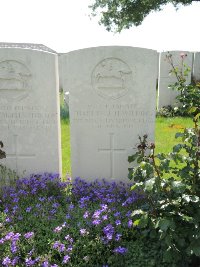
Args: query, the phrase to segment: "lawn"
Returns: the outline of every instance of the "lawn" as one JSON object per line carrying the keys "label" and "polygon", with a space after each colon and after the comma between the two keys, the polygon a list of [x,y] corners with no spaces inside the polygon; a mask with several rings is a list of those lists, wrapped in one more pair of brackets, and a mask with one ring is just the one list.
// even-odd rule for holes
{"label": "lawn", "polygon": [[[156,149],[156,153],[161,152],[166,153],[171,151],[171,149],[179,140],[175,139],[175,133],[181,131],[183,131],[184,127],[192,127],[193,123],[191,118],[184,118],[180,117],[174,118],[168,118],[158,117],[156,120],[156,134],[155,139]],[[63,175],[69,174],[69,176],[71,172],[70,157],[70,130],[69,121],[67,120],[62,120],[61,123],[62,146],[62,167]]]}

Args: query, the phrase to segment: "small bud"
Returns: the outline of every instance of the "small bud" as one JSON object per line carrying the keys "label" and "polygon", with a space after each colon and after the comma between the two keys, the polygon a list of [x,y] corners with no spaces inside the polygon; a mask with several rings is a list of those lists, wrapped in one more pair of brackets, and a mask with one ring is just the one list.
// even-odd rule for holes
{"label": "small bud", "polygon": [[187,55],[187,54],[182,52],[181,54],[180,52],[180,57],[183,59],[188,56]]}
{"label": "small bud", "polygon": [[150,149],[155,149],[155,144],[154,143],[150,143]]}

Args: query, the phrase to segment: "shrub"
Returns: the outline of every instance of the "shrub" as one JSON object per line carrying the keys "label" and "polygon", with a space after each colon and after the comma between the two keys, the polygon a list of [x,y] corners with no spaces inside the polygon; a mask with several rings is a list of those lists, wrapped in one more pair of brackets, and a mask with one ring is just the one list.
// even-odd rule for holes
{"label": "shrub", "polygon": [[[147,139],[147,134],[140,138],[140,143],[137,148],[137,152],[128,158],[129,162],[137,162],[138,166],[129,169],[129,178],[134,180],[135,183],[132,187],[132,191],[141,190],[144,192],[144,199],[138,203],[139,208],[133,211],[133,215],[134,225],[140,228],[143,235],[145,235],[150,239],[157,237],[162,244],[163,256],[163,261],[173,266],[199,266],[194,264],[200,264],[200,233],[199,229],[200,219],[200,129],[197,124],[200,113],[194,119],[195,126],[191,129],[185,129],[184,133],[177,133],[175,138],[182,138],[182,143],[173,147],[173,151],[166,155],[162,153],[155,155],[155,145],[152,143],[148,144]],[[171,263],[176,260],[175,265]]]}
{"label": "shrub", "polygon": [[192,81],[188,86],[186,83],[186,79],[191,72],[191,70],[184,62],[184,61],[187,56],[187,54],[181,53],[180,55],[181,59],[181,63],[179,67],[175,67],[172,56],[169,52],[166,57],[166,59],[169,63],[171,67],[170,75],[171,74],[175,76],[177,80],[174,84],[168,86],[171,90],[175,90],[179,92],[179,95],[176,97],[177,101],[177,106],[175,107],[175,111],[174,115],[189,116],[193,116],[197,115],[200,111],[200,85],[199,81],[196,80],[195,77],[192,77]]}
{"label": "shrub", "polygon": [[[0,164],[0,190],[1,192],[1,188],[3,185],[10,184],[14,182],[19,178],[16,172],[7,167],[2,164]],[[1,140],[0,142],[0,159],[2,159],[6,158],[6,154],[5,151],[2,150],[3,146],[3,142]]]}

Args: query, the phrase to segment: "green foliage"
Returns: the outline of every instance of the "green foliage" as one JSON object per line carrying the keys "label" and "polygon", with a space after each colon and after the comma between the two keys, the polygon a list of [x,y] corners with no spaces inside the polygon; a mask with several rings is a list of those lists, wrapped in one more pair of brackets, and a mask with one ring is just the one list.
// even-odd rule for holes
{"label": "green foliage", "polygon": [[176,266],[188,266],[185,264],[192,263],[197,260],[200,264],[200,232],[199,228],[200,220],[200,129],[197,125],[199,114],[194,119],[195,127],[190,129],[185,129],[183,133],[177,133],[175,138],[181,138],[183,142],[173,147],[173,151],[168,154],[161,153],[155,156],[155,147],[154,143],[148,144],[146,134],[140,139],[140,143],[137,148],[137,152],[128,158],[130,163],[135,161],[139,164],[136,167],[129,169],[129,178],[134,180],[135,184],[133,185],[132,190],[139,190],[143,192],[144,196],[143,200],[139,204],[139,208],[133,212],[134,225],[143,230],[143,234],[147,234],[150,239],[157,236],[163,245],[163,260],[171,264],[173,259],[176,259]]}
{"label": "green foliage", "polygon": [[1,140],[0,143],[0,159],[6,158],[6,154],[1,148],[3,148],[3,143]]}
{"label": "green foliage", "polygon": [[[14,182],[18,179],[18,176],[16,172],[1,164],[0,165],[0,189],[1,191],[1,187],[7,184],[10,184]],[[1,148],[3,148],[3,146],[4,146],[2,141],[0,141],[0,155],[0,159],[2,159],[6,158],[6,153]]]}
{"label": "green foliage", "polygon": [[60,116],[61,120],[69,120],[69,109],[67,105],[65,104],[64,104],[60,106]]}
{"label": "green foliage", "polygon": [[191,4],[194,0],[177,0],[173,1],[169,0],[151,0],[145,1],[137,0],[131,1],[133,0],[94,0],[93,4],[89,6],[91,8],[93,16],[100,14],[100,24],[104,25],[108,31],[115,31],[120,32],[124,29],[129,29],[132,25],[139,26],[143,21],[145,17],[153,11],[160,11],[165,4],[172,3],[176,8],[179,4],[186,5]]}
{"label": "green foliage", "polygon": [[171,67],[171,69],[170,74],[174,75],[176,77],[177,81],[173,84],[169,86],[170,89],[175,90],[179,92],[179,95],[176,97],[177,101],[177,107],[174,108],[174,115],[183,116],[194,116],[200,112],[200,83],[193,78],[192,82],[188,85],[186,84],[186,80],[189,75],[190,73],[191,75],[191,70],[184,62],[184,61],[187,56],[187,54],[182,53],[180,54],[181,60],[180,66],[175,66],[172,56],[169,52],[166,57],[166,58],[169,63]]}
{"label": "green foliage", "polygon": [[61,120],[67,120],[68,122],[69,118],[69,108],[65,101],[64,96],[63,90],[61,90],[60,95],[60,116]]}
{"label": "green foliage", "polygon": [[176,116],[176,109],[175,109],[170,105],[166,105],[168,106],[162,106],[164,107],[160,108],[156,115],[158,116],[165,117],[172,117]]}

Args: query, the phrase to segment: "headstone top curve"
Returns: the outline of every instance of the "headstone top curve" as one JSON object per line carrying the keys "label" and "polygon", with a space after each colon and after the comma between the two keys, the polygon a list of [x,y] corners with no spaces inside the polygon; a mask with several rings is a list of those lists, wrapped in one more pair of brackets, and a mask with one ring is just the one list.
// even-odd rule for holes
{"label": "headstone top curve", "polygon": [[0,49],[3,48],[12,48],[27,49],[36,50],[46,52],[57,54],[57,52],[46,46],[42,44],[25,43],[14,43],[0,42]]}

